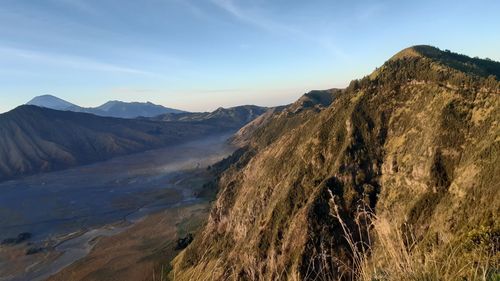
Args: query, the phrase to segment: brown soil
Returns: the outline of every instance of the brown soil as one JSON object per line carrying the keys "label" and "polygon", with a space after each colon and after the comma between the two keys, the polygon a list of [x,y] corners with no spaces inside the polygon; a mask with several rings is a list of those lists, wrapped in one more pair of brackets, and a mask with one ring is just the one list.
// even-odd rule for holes
{"label": "brown soil", "polygon": [[160,279],[161,273],[169,270],[161,266],[168,264],[178,252],[175,248],[177,239],[184,236],[188,233],[194,233],[199,226],[205,221],[208,214],[208,203],[200,203],[200,204],[170,209],[153,214],[121,233],[114,236],[100,238],[93,250],[84,258],[76,262],[48,279],[52,281],[83,280],[97,280],[102,281],[107,280],[134,281]]}

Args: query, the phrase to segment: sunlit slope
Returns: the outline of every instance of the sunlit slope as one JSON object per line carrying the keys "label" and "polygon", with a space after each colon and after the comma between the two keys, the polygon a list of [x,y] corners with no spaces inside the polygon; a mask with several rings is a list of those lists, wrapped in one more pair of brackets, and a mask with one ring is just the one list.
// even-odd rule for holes
{"label": "sunlit slope", "polygon": [[[413,240],[409,242],[437,253],[434,261],[441,261],[451,267],[450,272],[469,277],[475,269],[470,266],[461,271],[463,264],[480,264],[473,252],[477,249],[491,249],[498,242],[500,198],[500,84],[498,78],[500,63],[444,52],[430,46],[417,46],[400,52],[370,75],[360,80],[354,80],[346,90],[331,90],[331,103],[322,103],[320,98],[305,104],[300,100],[272,117],[270,121],[254,131],[244,152],[220,177],[219,193],[206,226],[189,247],[176,258],[171,276],[179,280],[351,280],[351,276],[359,277],[360,264],[354,264],[354,253],[369,244],[376,264],[383,261],[384,248],[369,233],[367,211],[385,219]],[[458,264],[448,262],[446,257],[450,248],[459,250],[453,252]],[[378,272],[392,273],[391,268],[380,265]],[[479,241],[477,247],[465,247],[475,241]],[[497,255],[486,266],[494,266]]]}

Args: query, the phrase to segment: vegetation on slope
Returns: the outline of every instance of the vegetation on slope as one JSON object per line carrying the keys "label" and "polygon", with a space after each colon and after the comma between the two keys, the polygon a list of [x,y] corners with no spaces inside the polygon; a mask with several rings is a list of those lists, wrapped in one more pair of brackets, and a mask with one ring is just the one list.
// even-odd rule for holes
{"label": "vegetation on slope", "polygon": [[272,117],[271,121],[256,130],[241,157],[223,173],[219,181],[219,193],[205,228],[197,234],[192,244],[175,259],[170,277],[176,280],[304,280],[448,280],[498,277],[499,260],[500,160],[500,108],[498,72],[500,63],[470,58],[425,46],[417,46],[399,53],[369,76],[352,82],[345,90],[330,90],[330,102],[322,103],[323,98],[310,103],[301,103],[307,96]]}

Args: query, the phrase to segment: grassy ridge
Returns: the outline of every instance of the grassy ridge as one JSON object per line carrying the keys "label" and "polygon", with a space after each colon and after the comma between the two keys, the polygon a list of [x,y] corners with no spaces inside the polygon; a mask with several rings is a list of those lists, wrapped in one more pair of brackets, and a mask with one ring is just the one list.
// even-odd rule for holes
{"label": "grassy ridge", "polygon": [[[192,244],[175,259],[172,275],[177,280],[361,280],[364,263],[374,263],[376,272],[385,272],[376,280],[434,280],[446,272],[455,272],[457,277],[471,280],[470,271],[479,268],[476,263],[484,265],[483,273],[498,270],[498,239],[500,199],[499,176],[500,127],[498,123],[500,84],[496,75],[500,63],[467,58],[420,45],[394,57],[369,76],[352,82],[347,89],[329,91],[331,103],[322,104],[323,98],[311,103],[297,102],[273,117],[271,121],[255,131],[240,161],[225,171],[219,181],[219,193],[206,226],[196,237]],[[387,225],[388,232],[398,234],[412,239],[396,245],[384,245],[394,234],[377,237],[377,225]],[[423,271],[424,276],[415,278],[395,270],[398,259],[406,259],[411,272]],[[384,263],[390,257],[376,254],[397,246],[392,253],[406,253]],[[464,249],[453,252],[454,258],[450,266],[445,266],[448,249]],[[497,250],[486,264],[481,257],[489,249]],[[473,241],[480,239],[486,245],[484,253]],[[419,267],[418,262],[424,265],[432,264],[435,260],[437,269]],[[376,213],[381,220],[366,215],[367,208]],[[467,240],[471,235],[477,238]]]}

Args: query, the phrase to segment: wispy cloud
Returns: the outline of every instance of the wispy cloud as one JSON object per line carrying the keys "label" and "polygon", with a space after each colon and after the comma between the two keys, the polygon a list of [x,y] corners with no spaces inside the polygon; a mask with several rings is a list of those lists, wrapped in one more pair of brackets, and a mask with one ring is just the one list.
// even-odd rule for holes
{"label": "wispy cloud", "polygon": [[170,0],[173,2],[184,7],[186,9],[192,14],[199,18],[206,18],[207,16],[204,12],[200,7],[193,3],[189,0]]}
{"label": "wispy cloud", "polygon": [[317,34],[317,32],[308,32],[296,26],[279,22],[272,20],[257,12],[242,8],[233,0],[211,0],[215,5],[226,12],[239,21],[259,28],[271,33],[307,41],[317,45],[325,49],[338,58],[347,59],[348,55],[339,48],[331,37],[325,35]]}
{"label": "wispy cloud", "polygon": [[70,7],[81,12],[94,15],[99,14],[98,10],[87,1],[79,0],[51,0],[55,3],[68,7]]}
{"label": "wispy cloud", "polygon": [[240,21],[260,28],[274,33],[299,34],[301,33],[301,31],[289,25],[283,24],[266,18],[259,14],[255,12],[249,12],[237,5],[234,1],[230,0],[211,0],[214,4],[231,15],[235,18]]}
{"label": "wispy cloud", "polygon": [[89,70],[112,73],[133,74],[152,76],[159,76],[159,74],[139,69],[106,63],[87,58],[77,56],[61,55],[41,52],[16,48],[0,47],[0,60],[2,57],[10,59],[16,58],[24,60],[29,62],[46,64],[75,69],[85,70]]}

